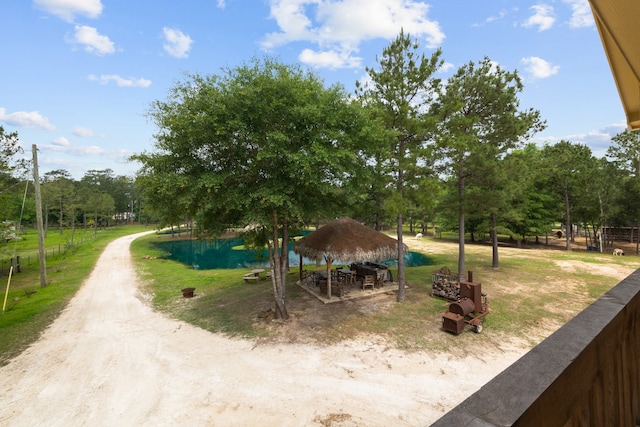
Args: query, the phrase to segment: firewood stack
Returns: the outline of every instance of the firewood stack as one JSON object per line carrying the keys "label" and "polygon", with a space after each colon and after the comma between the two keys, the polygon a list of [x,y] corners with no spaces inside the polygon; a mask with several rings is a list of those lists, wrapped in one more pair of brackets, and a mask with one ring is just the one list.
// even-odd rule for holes
{"label": "firewood stack", "polygon": [[443,298],[450,301],[458,301],[460,298],[460,290],[458,274],[451,274],[450,270],[446,267],[444,267],[439,270],[434,272],[432,276],[432,290],[431,295],[436,297]]}

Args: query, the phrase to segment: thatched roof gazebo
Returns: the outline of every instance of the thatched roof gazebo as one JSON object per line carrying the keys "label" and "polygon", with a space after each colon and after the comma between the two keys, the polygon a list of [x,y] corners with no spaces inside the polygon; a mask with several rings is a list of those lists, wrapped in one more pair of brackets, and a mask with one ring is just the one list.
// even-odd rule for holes
{"label": "thatched roof gazebo", "polygon": [[[327,224],[297,241],[294,245],[293,250],[296,254],[312,259],[319,260],[325,259],[327,263],[327,273],[328,277],[327,296],[331,298],[331,264],[333,260],[361,262],[371,260],[397,259],[398,255],[398,241],[390,236],[372,229],[348,217],[342,217]],[[403,244],[403,254],[408,253],[408,247]]]}

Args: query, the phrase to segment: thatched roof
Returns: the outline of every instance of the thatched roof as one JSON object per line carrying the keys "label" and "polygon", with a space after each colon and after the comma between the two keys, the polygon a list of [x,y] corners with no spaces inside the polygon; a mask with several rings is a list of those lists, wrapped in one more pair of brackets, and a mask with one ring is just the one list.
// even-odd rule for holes
{"label": "thatched roof", "polygon": [[[343,217],[325,225],[297,241],[293,248],[294,252],[307,258],[319,260],[326,257],[332,260],[352,261],[357,262],[398,258],[398,241],[387,235],[372,229],[348,217]],[[408,252],[407,246],[403,244],[403,254]]]}

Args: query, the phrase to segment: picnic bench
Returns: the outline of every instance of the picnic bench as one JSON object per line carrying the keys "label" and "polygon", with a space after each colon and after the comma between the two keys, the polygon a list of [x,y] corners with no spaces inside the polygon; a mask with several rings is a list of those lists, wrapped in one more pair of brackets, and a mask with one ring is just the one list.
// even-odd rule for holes
{"label": "picnic bench", "polygon": [[245,282],[249,282],[253,281],[258,282],[261,280],[260,277],[260,273],[262,273],[266,270],[262,269],[254,269],[247,273],[243,276]]}

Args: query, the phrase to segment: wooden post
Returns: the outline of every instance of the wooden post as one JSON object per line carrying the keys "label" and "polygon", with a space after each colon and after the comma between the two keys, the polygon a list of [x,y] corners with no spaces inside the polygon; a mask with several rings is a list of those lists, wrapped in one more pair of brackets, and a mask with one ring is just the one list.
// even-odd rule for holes
{"label": "wooden post", "polygon": [[10,284],[13,270],[13,266],[11,266],[9,272],[9,276],[5,293],[3,305],[2,310],[2,314],[6,313],[5,312],[8,294],[9,292]]}
{"label": "wooden post", "polygon": [[300,283],[302,283],[303,279],[303,257],[301,253],[299,256],[299,275]]}
{"label": "wooden post", "polygon": [[37,225],[38,235],[40,267],[40,287],[46,287],[46,258],[44,242],[43,217],[42,210],[42,203],[39,178],[38,170],[37,147],[34,143],[32,146],[34,169],[33,168],[34,181]]}
{"label": "wooden post", "polygon": [[332,288],[331,290],[332,285],[331,276],[331,265],[332,261],[330,257],[326,257],[327,267],[327,298],[331,300],[331,294]]}

